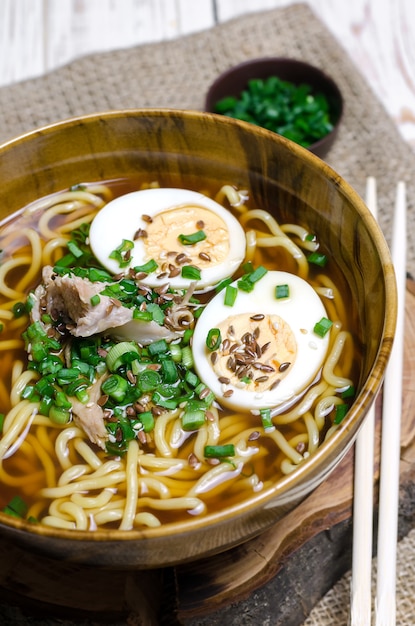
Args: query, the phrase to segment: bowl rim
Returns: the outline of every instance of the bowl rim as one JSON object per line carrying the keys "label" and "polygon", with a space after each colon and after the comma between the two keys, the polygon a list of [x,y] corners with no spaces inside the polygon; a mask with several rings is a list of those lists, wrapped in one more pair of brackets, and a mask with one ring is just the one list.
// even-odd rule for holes
{"label": "bowl rim", "polygon": [[[283,143],[289,151],[296,153],[301,159],[306,160],[311,168],[325,173],[338,188],[341,180],[344,193],[358,209],[382,261],[382,273],[385,284],[385,313],[381,337],[377,354],[373,365],[361,390],[352,405],[340,427],[321,447],[300,465],[293,474],[287,475],[265,490],[242,502],[199,518],[176,522],[156,528],[140,530],[71,530],[55,528],[18,519],[0,511],[0,529],[20,531],[41,537],[58,539],[63,541],[92,542],[103,542],[149,540],[168,536],[191,535],[202,528],[206,530],[212,525],[236,519],[263,505],[267,508],[273,506],[273,500],[299,485],[310,467],[318,467],[331,448],[335,447],[345,431],[353,430],[357,416],[361,411],[365,412],[378,393],[383,380],[385,360],[389,358],[397,317],[397,305],[396,282],[390,251],[381,229],[357,191],[329,165],[307,149],[277,134],[260,127],[255,127],[247,122],[198,110],[163,108],[142,108],[104,111],[71,117],[31,130],[5,142],[0,145],[0,157],[15,146],[29,141],[40,134],[58,133],[61,128],[70,128],[79,124],[86,124],[123,117],[160,118],[174,118],[197,121],[212,118],[216,123],[237,126],[243,132],[254,133],[276,142]],[[343,452],[344,457],[353,442]]]}

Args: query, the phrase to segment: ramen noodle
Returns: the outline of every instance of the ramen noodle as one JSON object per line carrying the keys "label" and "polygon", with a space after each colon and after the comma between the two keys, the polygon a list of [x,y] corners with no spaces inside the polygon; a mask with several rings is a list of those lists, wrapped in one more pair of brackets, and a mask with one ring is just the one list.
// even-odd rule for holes
{"label": "ramen noodle", "polygon": [[[210,195],[189,196],[151,184],[131,192],[131,200],[147,199],[139,227],[128,237],[119,238],[130,194],[111,184],[81,185],[34,203],[4,223],[1,235],[0,299],[0,392],[1,406],[0,473],[0,506],[8,513],[52,527],[81,530],[150,528],[195,516],[202,516],[252,497],[301,465],[339,426],[353,398],[358,363],[343,280],[330,255],[323,252],[316,236],[299,224],[278,223],[272,214],[255,207],[247,192],[228,185]],[[133,195],[160,189],[162,194]]]}

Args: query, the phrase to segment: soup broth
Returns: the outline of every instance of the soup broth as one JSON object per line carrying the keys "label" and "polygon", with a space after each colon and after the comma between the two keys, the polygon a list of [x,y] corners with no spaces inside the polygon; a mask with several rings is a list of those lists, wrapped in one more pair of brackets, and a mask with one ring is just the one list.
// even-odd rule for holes
{"label": "soup broth", "polygon": [[[87,530],[118,528],[125,530],[153,527],[207,514],[250,498],[305,462],[341,424],[358,386],[360,369],[359,328],[357,311],[343,274],[316,233],[308,232],[304,214],[301,223],[288,223],[286,213],[259,206],[253,196],[229,185],[219,189],[213,184],[197,190],[214,199],[233,214],[246,232],[246,257],[231,279],[249,278],[257,268],[294,274],[308,283],[318,295],[326,310],[328,347],[326,357],[315,378],[284,408],[262,408],[239,411],[217,397],[208,402],[210,389],[201,380],[201,367],[191,361],[192,333],[217,290],[191,293],[178,289],[177,303],[191,302],[190,321],[168,345],[169,368],[160,356],[149,357],[149,347],[138,344],[137,350],[145,360],[134,367],[130,357],[117,368],[108,366],[108,356],[113,346],[123,343],[119,338],[108,340],[108,330],[86,337],[74,337],[70,325],[41,308],[34,321],[33,294],[41,283],[43,267],[54,267],[64,258],[89,248],[88,227],[95,215],[112,199],[137,190],[167,185],[164,181],[115,180],[100,184],[86,184],[38,201],[7,220],[1,230],[2,259],[0,281],[0,409],[2,413],[0,448],[0,508],[36,522],[63,528]],[[26,334],[37,320],[52,343],[53,359],[43,373],[33,366],[35,338]],[[105,438],[93,440],[75,414],[79,404],[95,403],[102,410]],[[127,266],[108,282],[130,287],[133,282],[143,298],[148,297],[148,287],[142,285],[143,271],[130,272]],[[186,378],[187,401],[175,402],[174,391],[179,385],[176,379],[170,385],[160,378],[163,368]],[[128,382],[130,395],[119,401],[99,381],[118,376]],[[156,304],[167,312],[176,295],[166,276]],[[190,395],[194,402],[196,393],[198,421],[184,427],[183,417]],[[157,374],[155,389],[149,381],[148,392],[136,391],[143,369]],[[233,372],[248,388],[255,378],[245,349],[245,377]],[[253,336],[257,367],[267,347]],[[83,384],[70,386],[76,369],[82,368]],[[261,320],[261,302],[252,296],[253,313]],[[170,387],[159,403],[152,393]],[[91,253],[87,266],[103,269]],[[91,391],[94,384],[101,385],[96,398]],[[57,378],[60,367],[69,379]],[[190,362],[179,360],[190,351]],[[223,344],[211,353],[225,350]],[[237,311],[238,298],[231,310]],[[149,309],[147,302],[140,311]],[[121,306],[114,295],[115,306]]]}

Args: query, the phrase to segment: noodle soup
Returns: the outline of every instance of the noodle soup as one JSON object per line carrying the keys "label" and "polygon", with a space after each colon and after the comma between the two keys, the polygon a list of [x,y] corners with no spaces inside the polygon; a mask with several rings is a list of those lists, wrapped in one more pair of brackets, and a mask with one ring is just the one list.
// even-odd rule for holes
{"label": "noodle soup", "polygon": [[[154,195],[140,196],[135,192],[169,191],[161,185],[128,180],[77,186],[34,203],[4,223],[1,235],[2,262],[0,282],[2,331],[0,345],[2,432],[0,443],[0,509],[40,524],[67,529],[146,529],[206,515],[250,498],[301,466],[341,424],[354,397],[360,370],[357,313],[347,283],[317,233],[309,232],[306,224],[284,222],[258,205],[248,191],[229,186],[198,191],[207,199],[167,201],[150,213]],[[136,202],[145,197],[140,226],[127,238],[118,235],[124,205],[113,202],[131,197]],[[141,248],[140,261],[133,255]],[[164,230],[159,228],[160,211]]]}

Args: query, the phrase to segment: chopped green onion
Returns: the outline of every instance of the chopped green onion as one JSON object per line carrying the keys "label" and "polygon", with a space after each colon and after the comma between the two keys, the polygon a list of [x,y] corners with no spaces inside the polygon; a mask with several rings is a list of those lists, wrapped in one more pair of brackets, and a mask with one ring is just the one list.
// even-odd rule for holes
{"label": "chopped green onion", "polygon": [[289,288],[288,284],[279,284],[278,286],[277,284],[275,291],[275,295],[276,299],[281,299],[288,298],[289,296]]}
{"label": "chopped green onion", "polygon": [[147,312],[148,310],[151,314],[153,320],[160,325],[163,325],[165,316],[163,311],[160,306],[157,303],[153,302],[147,304]]}
{"label": "chopped green onion", "polygon": [[352,385],[351,385],[341,393],[341,397],[344,399],[353,398],[355,395],[355,387]]}
{"label": "chopped green onion", "polygon": [[56,406],[66,409],[70,409],[72,408],[72,404],[71,403],[68,399],[65,393],[61,391],[57,391],[59,392],[56,392],[55,401]]}
{"label": "chopped green onion", "polygon": [[199,383],[200,382],[198,377],[195,373],[190,370],[187,370],[185,374],[184,379],[191,387],[196,387]]}
{"label": "chopped green onion", "polygon": [[182,349],[182,359],[181,361],[183,366],[188,369],[192,367],[194,363],[193,354],[191,347],[189,345],[185,345]]}
{"label": "chopped green onion", "polygon": [[209,330],[206,340],[206,344],[207,348],[211,351],[215,351],[216,350],[220,347],[222,339],[221,338],[221,334],[219,329],[217,328],[213,328]]}
{"label": "chopped green onion", "polygon": [[176,365],[172,359],[163,359],[161,366],[161,375],[164,383],[171,384],[177,382],[179,376]]}
{"label": "chopped green onion", "polygon": [[116,260],[121,268],[128,266],[130,263],[130,256],[131,256],[130,252],[134,247],[134,242],[130,240],[123,239],[121,244],[109,254],[109,258]]}
{"label": "chopped green onion", "polygon": [[191,338],[193,337],[194,331],[193,329],[189,328],[187,328],[184,333],[182,338],[181,345],[183,346],[187,346],[190,342]]}
{"label": "chopped green onion", "polygon": [[178,343],[171,343],[170,346],[170,350],[171,358],[172,358],[174,362],[179,363],[181,362],[182,356],[182,349]]}
{"label": "chopped green onion", "polygon": [[228,277],[216,285],[215,290],[218,293],[233,282],[233,279],[230,277]]}
{"label": "chopped green onion", "polygon": [[150,356],[154,356],[158,355],[159,356],[162,354],[166,354],[168,351],[168,345],[165,339],[161,339],[159,340],[154,342],[148,346],[148,349]]}
{"label": "chopped green onion", "polygon": [[305,237],[305,241],[308,241],[315,242],[317,239],[316,235],[312,233],[308,233]]}
{"label": "chopped green onion", "polygon": [[204,231],[203,230],[199,230],[191,234],[186,234],[188,235],[182,234],[178,235],[179,242],[183,245],[192,245],[201,241],[205,240],[207,237]]}
{"label": "chopped green onion", "polygon": [[307,258],[308,262],[316,265],[320,267],[325,267],[326,263],[327,265],[327,260],[328,260],[326,255],[318,252],[312,252]]}
{"label": "chopped green onion", "polygon": [[327,318],[326,317],[322,317],[320,321],[315,324],[314,329],[314,333],[323,338],[327,333],[330,329],[333,324],[333,322]]}
{"label": "chopped green onion", "polygon": [[90,302],[92,306],[96,306],[100,303],[101,299],[99,295],[100,294],[96,294],[90,298]]}
{"label": "chopped green onion", "polygon": [[126,379],[116,374],[112,374],[102,383],[101,388],[102,393],[107,395],[119,402],[123,401],[126,395],[128,387],[128,383]]}
{"label": "chopped green onion", "polygon": [[75,258],[79,258],[83,256],[83,252],[81,248],[77,245],[77,243],[72,240],[71,240],[67,242],[67,247],[70,252]]}
{"label": "chopped green onion", "polygon": [[154,429],[155,423],[154,417],[150,410],[145,412],[139,415],[139,419],[143,427],[144,432],[149,433],[147,432],[151,432]]}
{"label": "chopped green onion", "polygon": [[124,341],[125,342],[120,342],[112,346],[108,352],[106,358],[106,363],[108,368],[111,372],[115,372],[122,365],[126,362],[126,356],[128,355],[127,361],[130,362],[139,355],[139,350],[137,346],[134,342],[130,342]]}
{"label": "chopped green onion", "polygon": [[183,265],[181,271],[181,276],[186,279],[193,280],[200,280],[201,276],[201,271],[198,267],[190,265]]}
{"label": "chopped green onion", "polygon": [[241,291],[248,292],[252,292],[254,288],[254,284],[245,277],[238,280],[238,287]]}
{"label": "chopped green onion", "polygon": [[264,266],[260,266],[253,271],[253,272],[248,275],[248,280],[253,283],[255,283],[259,281],[263,276],[265,276],[268,271]]}
{"label": "chopped green onion", "polygon": [[275,427],[272,421],[271,414],[271,410],[268,408],[264,409],[260,409],[260,415],[262,423],[262,425],[265,431],[275,430]]}
{"label": "chopped green onion", "polygon": [[248,384],[252,383],[252,379],[251,378],[247,376],[243,376],[240,380],[242,382],[246,384]]}
{"label": "chopped green onion", "polygon": [[156,370],[146,369],[139,374],[137,378],[137,387],[143,392],[152,391],[156,389],[161,383],[161,376]]}
{"label": "chopped green onion", "polygon": [[235,456],[235,448],[233,444],[226,444],[224,445],[209,445],[205,446],[204,451],[204,456],[207,458],[218,458],[231,457]]}
{"label": "chopped green onion", "polygon": [[259,267],[250,272],[243,275],[241,279],[239,279],[237,284],[239,289],[246,292],[250,292],[254,289],[255,283],[259,281],[268,271],[264,266],[259,266]]}
{"label": "chopped green onion", "polygon": [[27,311],[26,304],[22,302],[18,302],[13,305],[12,310],[13,314],[15,318],[19,318],[23,316]]}
{"label": "chopped green onion", "polygon": [[24,519],[27,514],[28,510],[28,506],[21,497],[16,495],[9,501],[2,511],[7,514],[19,518]]}
{"label": "chopped green onion", "polygon": [[142,265],[136,266],[133,268],[135,273],[144,273],[148,274],[153,272],[157,270],[158,269],[158,265],[156,261],[152,259]]}
{"label": "chopped green onion", "polygon": [[53,403],[53,398],[51,397],[46,396],[41,399],[39,406],[39,412],[40,414],[45,416],[49,416],[49,412],[51,407]]}
{"label": "chopped green onion", "polygon": [[112,276],[107,272],[98,268],[90,268],[88,272],[88,277],[91,282],[105,282],[110,281],[112,280]]}
{"label": "chopped green onion", "polygon": [[2,433],[4,424],[5,416],[5,414],[4,413],[0,413],[0,434]]}
{"label": "chopped green onion", "polygon": [[242,268],[241,268],[245,275],[246,274],[250,274],[254,271],[254,267],[252,261],[246,261],[242,266]]}
{"label": "chopped green onion", "polygon": [[153,400],[157,406],[159,406],[168,410],[172,410],[176,409],[178,405],[178,401],[175,399],[170,398],[166,398],[156,391],[153,395],[152,401]]}
{"label": "chopped green onion", "polygon": [[238,289],[231,285],[227,285],[226,288],[224,300],[224,305],[227,306],[233,306],[236,300]]}
{"label": "chopped green onion", "polygon": [[133,319],[138,321],[145,322],[151,322],[153,319],[153,314],[148,310],[141,310],[137,308],[133,310]]}
{"label": "chopped green onion", "polygon": [[65,385],[70,383],[79,377],[79,370],[76,368],[61,368],[57,374],[56,378],[59,385]]}
{"label": "chopped green onion", "polygon": [[346,404],[337,404],[335,410],[335,416],[333,422],[333,423],[337,425],[340,424],[346,415],[349,409],[348,405]]}
{"label": "chopped green onion", "polygon": [[197,430],[204,425],[206,416],[205,411],[200,409],[194,410],[186,410],[183,414],[181,418],[181,422],[183,430],[188,431],[192,431]]}
{"label": "chopped green onion", "polygon": [[57,424],[61,424],[62,425],[68,423],[70,420],[70,411],[67,409],[53,405],[49,409],[49,417],[51,421]]}

